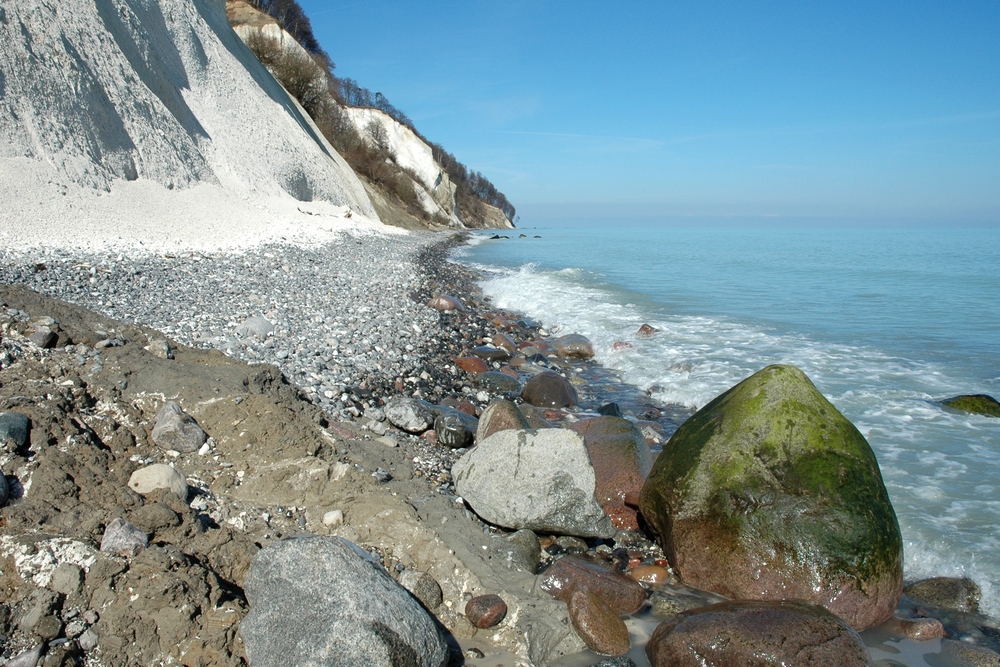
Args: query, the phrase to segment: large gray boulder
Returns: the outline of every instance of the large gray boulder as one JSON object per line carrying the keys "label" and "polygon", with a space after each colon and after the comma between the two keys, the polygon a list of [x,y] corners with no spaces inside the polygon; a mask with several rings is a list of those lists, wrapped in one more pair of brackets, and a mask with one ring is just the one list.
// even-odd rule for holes
{"label": "large gray boulder", "polygon": [[489,522],[512,529],[526,528],[539,532],[608,538],[616,531],[595,497],[596,476],[583,440],[577,433],[564,429],[545,429],[537,431],[517,429],[499,431],[489,436],[455,463],[452,471],[457,491],[479,515]]}
{"label": "large gray boulder", "polygon": [[196,452],[207,439],[207,435],[195,421],[192,417],[183,411],[177,402],[171,401],[163,406],[157,414],[154,428],[151,435],[155,444],[164,449],[185,453]]}
{"label": "large gray boulder", "polygon": [[356,545],[339,537],[309,536],[278,542],[260,551],[254,558],[243,585],[251,608],[240,627],[250,667],[285,667],[289,665],[306,665],[318,667],[353,667],[360,665],[375,667],[443,667],[448,661],[448,648],[443,630],[413,596],[393,580],[384,569]]}

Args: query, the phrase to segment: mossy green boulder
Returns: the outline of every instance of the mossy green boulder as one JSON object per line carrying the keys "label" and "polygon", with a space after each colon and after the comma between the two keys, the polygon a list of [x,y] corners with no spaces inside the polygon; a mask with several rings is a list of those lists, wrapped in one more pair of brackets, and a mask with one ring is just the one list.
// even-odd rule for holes
{"label": "mossy green boulder", "polygon": [[977,395],[961,395],[942,401],[942,405],[946,407],[980,415],[1000,418],[1000,403],[990,395],[982,394]]}
{"label": "mossy green boulder", "polygon": [[673,567],[687,584],[737,599],[805,599],[822,605],[860,631],[891,618],[902,592],[902,537],[873,452],[862,434],[820,393],[804,373],[793,366],[777,365],[765,368],[714,399],[679,428],[656,461],[640,495],[640,511],[657,535]]}

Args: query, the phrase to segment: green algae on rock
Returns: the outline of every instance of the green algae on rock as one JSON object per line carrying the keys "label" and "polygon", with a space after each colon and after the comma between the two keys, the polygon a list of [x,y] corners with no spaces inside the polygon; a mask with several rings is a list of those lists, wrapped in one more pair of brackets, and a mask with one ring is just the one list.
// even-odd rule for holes
{"label": "green algae on rock", "polygon": [[946,407],[980,415],[1000,418],[1000,402],[991,396],[984,394],[979,394],[975,395],[961,395],[942,401],[942,405]]}
{"label": "green algae on rock", "polygon": [[801,370],[777,364],[763,369],[717,397],[681,426],[658,457],[640,496],[640,511],[658,536],[668,558],[686,584],[738,599],[805,599],[822,605],[861,631],[891,617],[902,591],[902,538],[873,452],[863,436],[814,386]]}

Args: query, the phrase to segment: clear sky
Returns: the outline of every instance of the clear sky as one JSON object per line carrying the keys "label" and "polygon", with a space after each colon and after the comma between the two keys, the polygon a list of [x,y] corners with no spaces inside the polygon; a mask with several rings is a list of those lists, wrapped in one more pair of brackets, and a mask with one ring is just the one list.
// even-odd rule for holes
{"label": "clear sky", "polygon": [[472,169],[482,171],[516,206],[524,224],[556,218],[602,217],[616,211],[633,217],[715,216],[1000,223],[1000,2],[843,1],[839,2],[626,2],[486,0],[411,2],[396,0],[300,0],[319,40],[337,65],[336,73],[384,95],[409,116],[422,134],[441,144]]}

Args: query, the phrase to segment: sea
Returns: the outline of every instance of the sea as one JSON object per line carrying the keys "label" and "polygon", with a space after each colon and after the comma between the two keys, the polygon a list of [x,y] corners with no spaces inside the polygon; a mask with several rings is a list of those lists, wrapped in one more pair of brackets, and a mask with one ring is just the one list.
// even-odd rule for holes
{"label": "sea", "polygon": [[[1000,420],[944,409],[939,401],[956,395],[984,393],[1000,398],[1000,226],[842,224],[692,221],[656,223],[609,219],[520,229],[477,234],[454,258],[483,272],[482,288],[497,306],[537,319],[550,333],[582,333],[594,342],[598,362],[662,402],[697,408],[761,368],[777,363],[798,365],[834,405],[861,430],[875,452],[903,534],[906,581],[933,576],[968,576],[982,587],[981,611],[1000,619]],[[639,338],[635,332],[644,322],[660,330],[653,338]],[[613,349],[618,341],[631,342],[632,348]]]}

